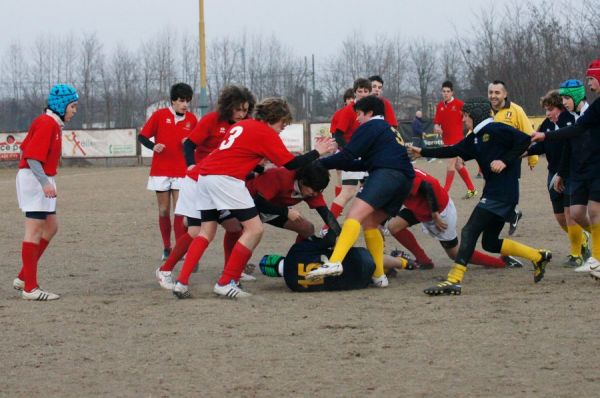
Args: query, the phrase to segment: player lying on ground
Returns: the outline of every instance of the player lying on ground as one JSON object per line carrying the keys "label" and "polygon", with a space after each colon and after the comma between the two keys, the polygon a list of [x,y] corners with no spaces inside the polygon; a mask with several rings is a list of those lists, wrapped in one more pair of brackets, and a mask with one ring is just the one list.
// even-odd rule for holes
{"label": "player lying on ground", "polygon": [[519,198],[519,177],[520,157],[529,146],[530,140],[528,135],[506,124],[494,122],[491,116],[491,107],[487,98],[473,98],[465,101],[463,108],[463,120],[467,128],[474,132],[454,146],[438,148],[425,148],[409,147],[414,157],[425,156],[444,158],[459,156],[466,161],[476,159],[485,179],[485,183],[482,198],[475,208],[467,223],[462,229],[460,245],[453,265],[446,280],[425,289],[425,293],[430,295],[451,294],[460,294],[462,281],[467,268],[468,261],[472,257],[478,238],[482,235],[482,246],[487,251],[509,256],[517,256],[531,260],[534,266],[534,283],[540,282],[544,276],[546,266],[551,258],[551,252],[544,250],[538,250],[509,239],[500,239],[499,235],[507,218],[512,215]]}
{"label": "player lying on ground", "polygon": [[[386,225],[393,236],[398,231],[420,223],[424,232],[438,240],[452,261],[456,258],[458,251],[458,241],[456,229],[457,223],[457,212],[454,204],[447,192],[434,177],[419,169],[415,169],[415,177],[411,191],[398,215],[390,220]],[[497,268],[510,267],[522,267],[521,263],[515,258],[508,256],[492,257],[475,249],[468,263]]]}
{"label": "player lying on ground", "polygon": [[356,170],[369,171],[369,176],[362,190],[354,200],[343,225],[342,231],[330,259],[322,266],[308,273],[307,278],[312,279],[333,275],[340,275],[343,271],[342,261],[359,236],[361,226],[363,227],[366,245],[375,262],[375,270],[373,274],[373,281],[376,287],[386,287],[388,282],[383,265],[383,238],[378,226],[388,217],[397,214],[411,187],[414,171],[401,138],[383,118],[384,106],[381,100],[373,96],[368,96],[357,101],[355,105],[358,120],[361,124],[348,144],[337,154],[321,159],[320,162],[328,169]]}
{"label": "player lying on ground", "polygon": [[22,267],[12,286],[21,292],[21,298],[28,300],[45,301],[58,299],[60,295],[42,290],[37,284],[37,269],[39,261],[58,229],[56,209],[57,192],[54,178],[56,174],[61,154],[62,140],[62,129],[65,123],[70,121],[76,113],[78,97],[76,90],[71,85],[59,84],[52,87],[49,94],[45,112],[33,121],[21,146],[21,156],[16,181],[16,189],[19,207],[25,215],[25,233],[22,244]]}

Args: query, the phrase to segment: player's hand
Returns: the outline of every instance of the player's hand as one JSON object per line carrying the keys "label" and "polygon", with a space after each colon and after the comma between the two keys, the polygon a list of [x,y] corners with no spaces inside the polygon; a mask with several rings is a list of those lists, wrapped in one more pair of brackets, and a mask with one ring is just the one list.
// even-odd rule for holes
{"label": "player's hand", "polygon": [[536,132],[531,135],[531,141],[534,142],[543,142],[545,139],[545,133],[540,132]]}
{"label": "player's hand", "polygon": [[441,135],[443,132],[440,125],[434,125],[434,133]]}
{"label": "player's hand", "polygon": [[410,144],[406,147],[408,151],[410,156],[414,159],[421,157],[421,148],[413,146],[413,145]]}
{"label": "player's hand", "polygon": [[301,213],[296,210],[292,208],[288,209],[288,219],[291,221],[296,221],[300,219],[301,217]]}
{"label": "player's hand", "polygon": [[189,171],[192,170],[196,165],[194,164],[190,165],[187,167],[188,172]]}
{"label": "player's hand", "polygon": [[448,226],[446,222],[444,222],[442,218],[439,213],[440,212],[436,212],[432,213],[432,218],[437,229],[442,232],[446,230]]}
{"label": "player's hand", "polygon": [[506,164],[503,161],[499,160],[495,160],[490,163],[491,170],[492,172],[496,173],[500,173],[506,168]]}
{"label": "player's hand", "polygon": [[153,151],[157,153],[161,153],[165,148],[166,146],[164,144],[160,143],[159,144],[155,144],[154,148],[153,146]]}
{"label": "player's hand", "polygon": [[326,138],[324,139],[320,139],[315,141],[315,149],[320,153],[318,154],[322,155],[329,153],[333,153],[338,149],[337,144],[334,139],[330,138]]}
{"label": "player's hand", "polygon": [[43,190],[45,197],[50,198],[55,198],[57,195],[55,187],[51,184],[47,183],[49,184],[47,184],[43,186]]}
{"label": "player's hand", "polygon": [[539,160],[539,156],[537,155],[532,155],[528,157],[528,164],[531,170],[538,164]]}
{"label": "player's hand", "polygon": [[553,188],[556,192],[563,193],[565,189],[564,181],[561,177],[557,175],[554,179],[553,186]]}

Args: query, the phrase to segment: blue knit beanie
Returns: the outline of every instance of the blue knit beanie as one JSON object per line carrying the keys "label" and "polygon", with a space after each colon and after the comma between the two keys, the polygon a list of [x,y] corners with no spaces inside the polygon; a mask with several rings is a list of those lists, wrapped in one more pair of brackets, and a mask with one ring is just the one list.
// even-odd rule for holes
{"label": "blue knit beanie", "polygon": [[71,103],[78,100],[78,95],[75,89],[71,86],[67,84],[57,84],[51,88],[48,98],[48,108],[58,115],[62,118],[65,116],[67,106]]}

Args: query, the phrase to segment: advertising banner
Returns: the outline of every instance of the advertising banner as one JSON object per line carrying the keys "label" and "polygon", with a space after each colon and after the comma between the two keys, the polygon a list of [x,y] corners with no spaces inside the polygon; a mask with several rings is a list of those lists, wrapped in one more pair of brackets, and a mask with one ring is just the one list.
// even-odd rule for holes
{"label": "advertising banner", "polygon": [[81,158],[112,157],[121,157],[136,156],[136,129],[112,129],[110,130],[64,130],[62,140],[62,156],[66,158]]}
{"label": "advertising banner", "polygon": [[0,161],[14,161],[19,160],[20,154],[20,146],[22,142],[25,138],[27,133],[25,132],[18,132],[16,133],[0,133]]}

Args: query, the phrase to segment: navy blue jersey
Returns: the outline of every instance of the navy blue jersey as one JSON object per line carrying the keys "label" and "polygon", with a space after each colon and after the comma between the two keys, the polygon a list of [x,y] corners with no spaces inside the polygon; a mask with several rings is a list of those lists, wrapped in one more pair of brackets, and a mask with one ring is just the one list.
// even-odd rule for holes
{"label": "navy blue jersey", "polygon": [[337,154],[319,160],[326,168],[353,171],[371,171],[378,168],[386,168],[400,170],[410,179],[414,178],[414,171],[407,152],[399,133],[394,131],[384,119],[374,118],[358,127],[348,144]]}
{"label": "navy blue jersey", "polygon": [[[548,169],[549,173],[554,174],[558,172],[560,168],[561,159],[564,147],[564,143],[556,141],[544,141],[533,144],[528,150],[528,155],[537,155],[546,154],[546,158],[548,165]],[[562,111],[556,124],[546,118],[539,127],[538,131],[546,133],[554,131],[559,128],[574,124],[575,118],[569,111]]]}
{"label": "navy blue jersey", "polygon": [[[530,136],[506,124],[490,121],[493,119],[489,119],[477,125],[474,132],[455,145],[441,148],[422,148],[421,155],[427,157],[454,157],[459,156],[466,161],[473,159],[477,161],[485,180],[485,184],[482,197],[487,199],[510,204],[518,204],[519,194],[520,156],[526,151],[530,142]],[[506,168],[500,173],[491,172],[491,163],[495,160],[501,160],[506,164]]]}
{"label": "navy blue jersey", "polygon": [[293,244],[286,256],[284,262],[284,277],[286,284],[292,291],[299,292],[332,291],[360,289],[366,288],[371,282],[371,278],[375,268],[373,260],[369,252],[363,248],[352,247],[342,262],[344,269],[343,274],[313,281],[306,280],[305,275],[323,264],[324,260],[323,256],[329,257],[332,252],[320,239],[307,240]]}

